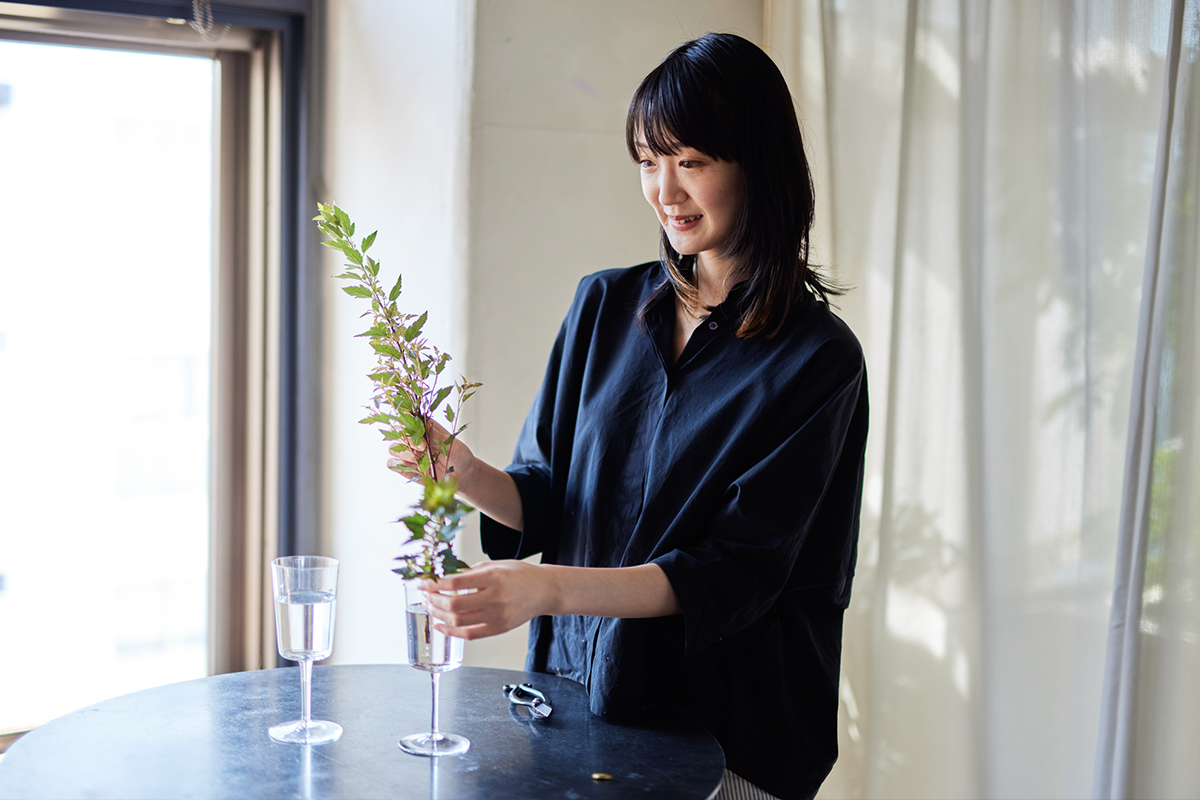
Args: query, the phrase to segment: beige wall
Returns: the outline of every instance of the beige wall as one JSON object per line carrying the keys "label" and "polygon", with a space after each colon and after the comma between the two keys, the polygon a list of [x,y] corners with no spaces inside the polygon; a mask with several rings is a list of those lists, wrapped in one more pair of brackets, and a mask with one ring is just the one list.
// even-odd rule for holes
{"label": "beige wall", "polygon": [[[462,251],[456,244],[464,240],[465,124],[470,79],[469,44],[471,4],[422,0],[330,0],[327,7],[326,142],[325,180],[315,193],[342,205],[356,222],[359,237],[376,229],[381,232],[372,250],[390,281],[398,271],[404,274],[402,309],[430,314],[426,330],[434,344],[456,355],[462,351],[464,324],[453,298],[464,295]],[[362,303],[344,295],[331,277],[326,297],[325,465],[327,553],[342,560],[334,663],[390,663],[405,661],[405,643],[399,578],[389,572],[403,538],[393,521],[417,498],[410,486],[385,468],[386,451],[376,430],[356,424],[372,389],[365,375],[374,363],[368,345],[353,336],[365,329]],[[337,274],[340,261],[328,252],[327,274]]]}
{"label": "beige wall", "polygon": [[[599,269],[627,266],[657,257],[657,232],[622,142],[625,110],[638,81],[675,45],[710,30],[733,31],[762,42],[762,0],[578,0],[487,0],[435,3],[404,0],[329,0],[327,189],[368,231],[378,227],[385,270],[404,270],[407,308],[430,311],[430,338],[455,355],[458,369],[484,386],[467,408],[471,427],[464,438],[481,456],[503,467],[540,380],[550,346],[580,277]],[[335,660],[341,663],[397,662],[404,659],[398,580],[387,571],[401,537],[388,523],[412,500],[407,488],[385,469],[378,435],[353,421],[368,392],[370,356],[356,333],[358,308],[330,281],[327,355],[327,491],[329,551],[343,560]],[[467,663],[520,668],[525,654],[524,630],[467,646]],[[473,526],[462,553],[471,563],[482,558]]]}

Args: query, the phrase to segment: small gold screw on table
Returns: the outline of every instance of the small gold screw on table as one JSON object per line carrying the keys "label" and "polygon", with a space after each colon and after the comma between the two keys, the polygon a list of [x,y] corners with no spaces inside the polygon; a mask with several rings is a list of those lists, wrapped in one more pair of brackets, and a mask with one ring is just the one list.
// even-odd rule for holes
{"label": "small gold screw on table", "polygon": [[597,781],[612,781],[613,777],[611,774],[599,772],[595,772],[591,774],[592,780]]}

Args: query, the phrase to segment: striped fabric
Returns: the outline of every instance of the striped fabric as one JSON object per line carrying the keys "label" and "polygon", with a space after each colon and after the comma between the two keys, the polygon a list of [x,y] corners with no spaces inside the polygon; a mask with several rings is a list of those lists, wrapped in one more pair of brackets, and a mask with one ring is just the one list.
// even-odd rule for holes
{"label": "striped fabric", "polygon": [[780,800],[736,774],[726,769],[722,783],[712,800]]}

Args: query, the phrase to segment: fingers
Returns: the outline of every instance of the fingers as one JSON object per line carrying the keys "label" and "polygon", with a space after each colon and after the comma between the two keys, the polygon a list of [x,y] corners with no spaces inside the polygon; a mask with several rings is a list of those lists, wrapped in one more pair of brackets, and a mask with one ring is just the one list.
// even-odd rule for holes
{"label": "fingers", "polygon": [[502,607],[491,604],[469,609],[453,608],[446,608],[444,601],[460,601],[459,597],[450,598],[438,595],[430,595],[428,607],[436,628],[445,634],[471,640],[503,633],[521,624]]}
{"label": "fingers", "polygon": [[416,480],[422,477],[411,462],[394,458],[387,461],[387,468],[411,480]]}
{"label": "fingers", "polygon": [[450,625],[440,620],[435,617],[434,626],[438,631],[448,636],[452,636],[467,640],[475,640],[497,635],[504,633],[512,629],[496,624],[490,623],[465,626],[456,626]]}
{"label": "fingers", "polygon": [[502,592],[494,588],[476,588],[452,590],[444,586],[445,579],[440,579],[436,582],[425,581],[422,586],[427,598],[426,603],[434,617],[454,626],[479,623],[485,620],[491,621],[508,615],[510,603],[505,600]]}
{"label": "fingers", "polygon": [[[411,478],[419,478],[423,474],[418,466],[419,460],[428,454],[437,464],[436,472],[440,474],[452,471],[461,474],[464,460],[470,462],[472,455],[466,446],[455,440],[446,445],[446,441],[450,435],[447,430],[435,422],[430,421],[426,440],[408,441],[393,441],[388,448],[388,455],[392,457],[387,466],[394,471],[400,472]],[[431,442],[437,442],[438,446],[432,446]],[[442,452],[441,448],[446,448],[446,452]]]}
{"label": "fingers", "polygon": [[437,627],[445,633],[467,639],[476,639],[503,633],[524,623],[537,614],[537,593],[533,581],[537,575],[536,567],[518,562],[503,561],[488,563],[462,573],[440,578],[436,581],[424,581],[421,588],[426,594],[428,607]]}
{"label": "fingers", "polygon": [[397,442],[389,446],[388,452],[391,457],[387,461],[387,468],[396,472],[411,480],[419,479],[421,474],[417,466],[418,455],[425,450],[424,445],[418,445],[411,449],[401,442]]}
{"label": "fingers", "polygon": [[411,448],[402,442],[396,442],[389,446],[388,451],[389,455],[405,461],[409,463],[415,464],[417,459],[427,450],[426,446],[422,443],[414,443]]}

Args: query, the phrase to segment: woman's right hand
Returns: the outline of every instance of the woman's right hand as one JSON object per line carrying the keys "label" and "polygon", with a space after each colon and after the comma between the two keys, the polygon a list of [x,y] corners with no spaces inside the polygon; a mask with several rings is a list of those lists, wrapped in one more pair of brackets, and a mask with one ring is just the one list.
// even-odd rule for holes
{"label": "woman's right hand", "polygon": [[[460,440],[456,439],[450,445],[449,452],[438,461],[437,473],[440,478],[448,467],[458,482],[457,494],[468,503],[503,524],[516,530],[523,529],[523,505],[517,486],[508,474],[475,457],[471,450]],[[429,441],[446,442],[450,433],[436,421],[431,420],[427,422],[426,442],[415,443],[411,449],[401,442],[393,442],[389,448],[388,467],[411,479],[421,478],[416,463],[424,453]]]}
{"label": "woman's right hand", "polygon": [[[392,442],[389,449],[388,467],[411,479],[417,479],[422,477],[417,468],[418,460],[433,442],[446,442],[451,434],[436,420],[428,419],[426,423],[426,438],[424,442],[414,443],[411,449],[402,441]],[[475,460],[473,453],[466,445],[456,438],[449,446],[449,451],[445,454],[439,454],[435,470],[438,477],[444,477],[449,471],[459,482],[460,491],[470,493],[464,485],[464,480],[469,481],[469,475]]]}

